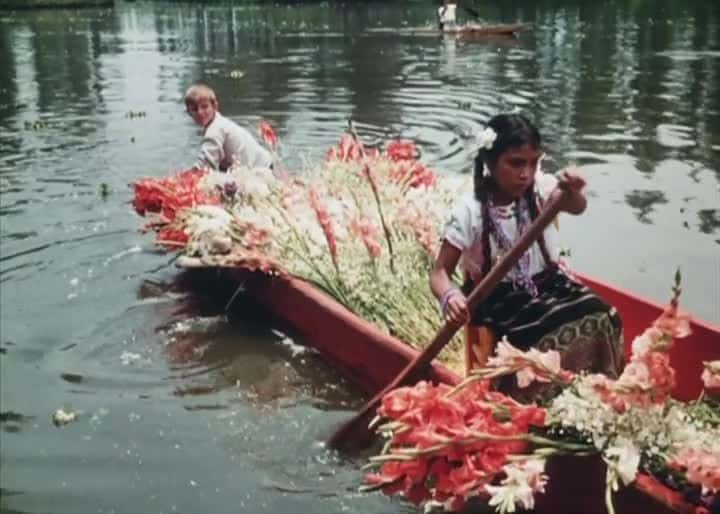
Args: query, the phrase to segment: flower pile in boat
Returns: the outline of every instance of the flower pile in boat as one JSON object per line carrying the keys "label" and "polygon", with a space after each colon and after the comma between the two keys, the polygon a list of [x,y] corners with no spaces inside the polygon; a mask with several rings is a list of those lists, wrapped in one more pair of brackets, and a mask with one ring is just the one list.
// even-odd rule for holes
{"label": "flower pile in boat", "polygon": [[[520,351],[504,340],[485,368],[476,371],[456,389],[423,383],[391,393],[382,404],[380,431],[389,437],[384,453],[371,461],[378,469],[368,476],[368,487],[403,496],[416,503],[456,510],[475,496],[484,497],[502,513],[518,508],[531,509],[548,482],[543,468],[549,456],[564,453],[600,455],[607,463],[608,509],[612,510],[611,491],[634,480],[639,470],[649,472],[674,487],[697,496],[696,503],[718,501],[718,486],[720,361],[706,362],[702,376],[706,389],[705,398],[691,405],[677,402],[668,397],[676,379],[667,353],[674,339],[687,335],[688,322],[677,310],[678,289],[667,312],[633,343],[633,355],[624,373],[615,381],[599,375],[573,375],[561,368],[556,352]],[[432,340],[439,322],[436,302],[429,289],[427,276],[438,247],[438,236],[443,219],[458,191],[467,188],[467,180],[438,176],[418,160],[420,150],[410,141],[390,141],[382,149],[366,148],[349,134],[327,153],[324,162],[299,174],[232,167],[227,174],[192,169],[167,178],[140,180],[134,184],[136,210],[150,219],[148,226],[157,232],[157,242],[182,253],[178,261],[187,265],[239,266],[271,273],[288,273],[315,283],[353,311],[385,331],[416,345]],[[505,374],[516,374],[519,386],[555,381],[565,388],[548,406],[524,405],[491,389],[491,381]],[[463,369],[461,345],[459,340],[439,357],[452,368]],[[259,132],[273,149],[279,144],[270,126],[262,125]]]}
{"label": "flower pile in boat", "polygon": [[[573,374],[561,368],[558,352],[521,351],[503,339],[485,367],[476,370],[455,388],[421,382],[414,386],[396,389],[385,396],[378,410],[378,431],[388,439],[380,455],[371,458],[369,466],[377,469],[367,475],[363,490],[380,490],[391,495],[400,494],[413,503],[451,511],[460,510],[473,497],[483,497],[501,513],[534,508],[536,494],[543,494],[548,478],[544,473],[546,459],[561,453],[600,456],[606,464],[607,512],[613,513],[612,493],[635,480],[639,471],[649,472],[677,489],[681,484],[694,501],[715,509],[720,505],[720,404],[703,398],[689,405],[668,396],[676,378],[667,353],[676,340],[689,334],[688,318],[678,312],[679,287],[677,283],[671,304],[655,323],[634,340],[631,361],[616,381],[599,374]],[[533,381],[559,383],[564,389],[545,406],[523,405],[490,388],[492,379],[515,373],[519,387],[528,387]],[[703,376],[706,387],[714,387],[720,362],[706,362]]]}
{"label": "flower pile in boat", "polygon": [[[350,309],[382,330],[411,343],[423,344],[432,340],[439,318],[436,301],[430,290],[427,277],[439,245],[439,230],[452,201],[469,180],[455,177],[441,178],[418,159],[420,152],[413,142],[405,140],[390,141],[381,148],[367,148],[353,135],[345,134],[336,147],[328,151],[324,161],[297,174],[277,167],[275,172],[234,166],[226,173],[192,170],[167,178],[141,180],[134,184],[136,210],[141,214],[156,212],[149,225],[158,232],[158,243],[178,249],[182,254],[177,263],[213,266],[244,266],[272,273],[285,273],[305,279],[319,286]],[[452,367],[460,370],[462,360],[461,341],[459,336],[441,358]],[[269,124],[262,122],[258,132],[274,149],[279,143]]]}

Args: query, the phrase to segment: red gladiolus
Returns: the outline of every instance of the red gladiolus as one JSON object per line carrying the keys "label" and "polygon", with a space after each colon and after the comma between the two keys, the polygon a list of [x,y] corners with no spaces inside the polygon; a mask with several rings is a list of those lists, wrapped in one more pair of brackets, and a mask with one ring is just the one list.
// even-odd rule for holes
{"label": "red gladiolus", "polygon": [[393,161],[402,161],[413,160],[418,156],[419,152],[413,141],[407,140],[393,140],[388,143],[385,150],[386,155]]}
{"label": "red gladiolus", "polygon": [[392,429],[389,452],[377,458],[381,461],[397,458],[383,464],[379,472],[368,476],[367,483],[377,486],[387,494],[401,494],[409,500],[421,503],[431,500],[441,502],[449,509],[460,509],[472,495],[486,495],[485,487],[501,475],[510,455],[527,453],[528,447],[527,436],[531,426],[543,426],[545,422],[545,410],[533,405],[523,405],[498,392],[491,391],[489,381],[476,379],[455,390],[443,384],[437,386],[421,381],[415,386],[396,389],[383,397],[377,414],[392,421],[381,430]]}
{"label": "red gladiolus", "polygon": [[271,125],[265,121],[261,121],[259,124],[259,132],[262,138],[268,146],[273,149],[277,146],[278,140],[277,136]]}
{"label": "red gladiolus", "polygon": [[170,226],[165,228],[160,229],[157,234],[157,243],[170,247],[175,247],[184,246],[188,242],[189,238],[185,231]]}
{"label": "red gladiolus", "polygon": [[148,212],[162,214],[166,221],[171,222],[176,218],[177,214],[181,209],[203,204],[217,204],[221,201],[217,193],[206,193],[198,187],[199,182],[208,173],[203,170],[193,168],[165,178],[150,178],[142,179],[133,183],[134,195],[133,205],[137,213],[144,216]]}

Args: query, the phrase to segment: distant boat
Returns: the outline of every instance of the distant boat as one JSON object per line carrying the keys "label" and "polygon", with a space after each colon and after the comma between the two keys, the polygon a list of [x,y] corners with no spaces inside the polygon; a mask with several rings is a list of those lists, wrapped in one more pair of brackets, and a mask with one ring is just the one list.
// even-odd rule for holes
{"label": "distant boat", "polygon": [[417,27],[395,28],[382,28],[368,29],[366,32],[376,34],[390,34],[408,36],[438,36],[440,35],[454,37],[481,37],[504,36],[513,36],[520,32],[530,30],[531,24],[517,23],[515,24],[479,25],[474,24],[470,25],[458,25],[454,30],[441,30],[436,27]]}
{"label": "distant boat", "polygon": [[110,7],[114,6],[115,0],[0,0],[0,9],[23,9],[50,8],[87,8]]}

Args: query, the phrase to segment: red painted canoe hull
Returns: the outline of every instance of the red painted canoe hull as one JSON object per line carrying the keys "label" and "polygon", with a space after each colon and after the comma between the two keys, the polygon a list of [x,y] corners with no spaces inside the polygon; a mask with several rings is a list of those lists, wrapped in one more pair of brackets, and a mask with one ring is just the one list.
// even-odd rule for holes
{"label": "red painted canoe hull", "polygon": [[[268,310],[285,321],[310,344],[323,354],[328,361],[369,394],[374,394],[395,377],[418,352],[397,339],[387,335],[354,314],[317,288],[301,280],[289,278],[272,278],[262,274],[232,268],[228,273],[232,280],[244,283],[244,287]],[[604,499],[604,469],[601,460],[573,458],[554,459],[548,464],[548,472],[551,477],[546,494],[539,496],[535,512],[545,514],[605,514]],[[703,361],[720,359],[720,328],[697,320],[692,322],[693,334],[687,339],[678,341],[671,354],[678,380],[675,396],[684,400],[695,398],[701,391],[700,375]],[[634,485],[617,494],[615,503],[617,514],[698,514],[706,512],[685,502],[680,494],[665,487],[651,477],[641,475]],[[623,319],[628,352],[632,339],[646,329],[662,312],[663,307],[627,292],[585,276],[579,276],[603,299],[617,308]],[[429,371],[428,379],[454,384],[460,377],[436,362]]]}

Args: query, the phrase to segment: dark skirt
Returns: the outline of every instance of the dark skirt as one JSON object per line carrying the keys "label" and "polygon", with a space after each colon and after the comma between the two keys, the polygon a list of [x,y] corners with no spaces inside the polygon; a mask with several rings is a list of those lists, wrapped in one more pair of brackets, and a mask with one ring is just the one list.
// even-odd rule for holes
{"label": "dark skirt", "polygon": [[[616,378],[623,368],[623,341],[621,320],[615,309],[604,302],[587,287],[573,280],[556,267],[552,267],[533,277],[539,293],[534,299],[525,289],[515,288],[510,282],[501,282],[485,301],[473,311],[471,324],[484,325],[492,329],[498,338],[506,337],[511,344],[524,350],[533,347],[543,351],[551,349],[559,351],[563,368],[573,371],[600,372]],[[468,282],[462,287],[467,294],[474,285]]]}

